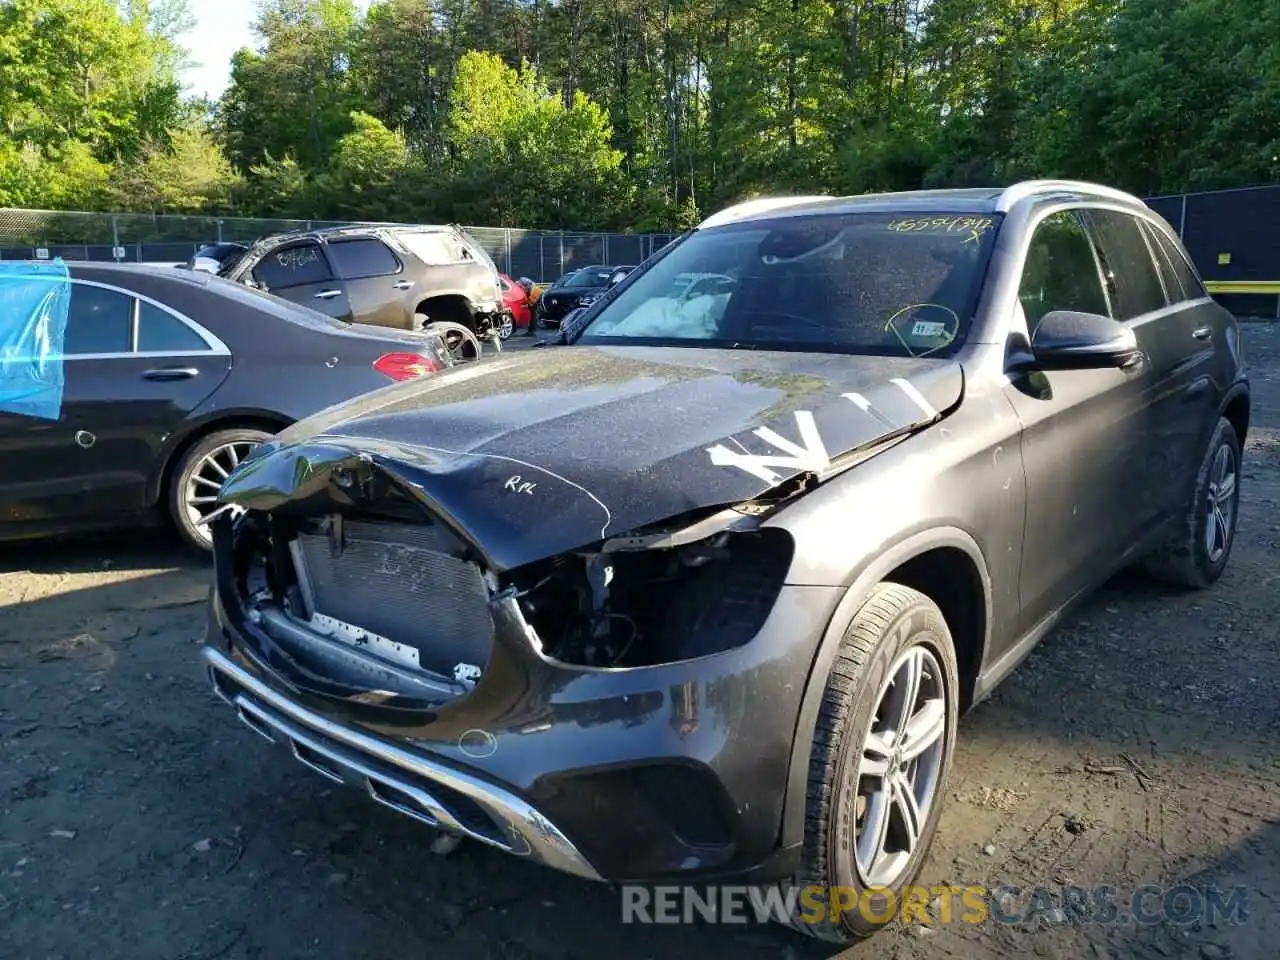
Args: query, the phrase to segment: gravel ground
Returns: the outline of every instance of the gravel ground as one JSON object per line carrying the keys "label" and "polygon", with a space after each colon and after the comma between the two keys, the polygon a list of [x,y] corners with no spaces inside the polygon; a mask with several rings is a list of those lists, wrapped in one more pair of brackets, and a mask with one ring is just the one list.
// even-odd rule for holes
{"label": "gravel ground", "polygon": [[1078,922],[1048,908],[1035,922],[899,926],[843,953],[769,926],[625,927],[617,894],[469,844],[446,857],[430,853],[426,831],[270,752],[210,694],[196,658],[208,575],[161,535],[0,549],[0,957],[116,957],[195,960],[298,957],[635,958],[732,953],[742,958],[1138,957],[1274,957],[1280,936],[1280,651],[1280,569],[1280,325],[1255,323],[1244,328],[1255,388],[1254,428],[1245,456],[1241,522],[1231,567],[1217,588],[1197,595],[1162,592],[1133,576],[1121,576],[1043,644],[994,696],[964,719],[940,834],[921,880],[930,884],[1111,885],[1122,894],[1144,884],[1244,887],[1247,913],[1240,925]]}

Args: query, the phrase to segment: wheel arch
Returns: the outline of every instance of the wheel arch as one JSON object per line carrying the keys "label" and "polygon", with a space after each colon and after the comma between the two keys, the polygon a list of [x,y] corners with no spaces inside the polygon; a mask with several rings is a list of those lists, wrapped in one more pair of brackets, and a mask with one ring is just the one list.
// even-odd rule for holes
{"label": "wheel arch", "polygon": [[1250,392],[1246,383],[1242,382],[1236,384],[1225,396],[1220,409],[1220,415],[1230,422],[1235,430],[1240,446],[1244,447],[1250,422],[1251,406]]}
{"label": "wheel arch", "polygon": [[925,593],[939,606],[953,636],[959,668],[960,706],[961,713],[972,703],[976,681],[989,648],[992,615],[990,574],[980,547],[970,535],[958,527],[940,527],[914,533],[885,550],[860,571],[845,590],[815,651],[796,721],[786,783],[780,844],[783,848],[803,842],[809,768],[813,736],[828,675],[847,628],[876,585],[885,581],[900,583]]}
{"label": "wheel arch", "polygon": [[[414,308],[414,313],[427,315],[430,321],[443,320],[451,320],[462,323],[469,328],[474,328],[474,305],[468,296],[462,291],[445,291],[432,294],[419,300]],[[456,317],[432,317],[428,308],[434,304],[446,305],[466,316],[462,320]]]}
{"label": "wheel arch", "polygon": [[174,439],[160,459],[159,465],[149,480],[147,491],[147,503],[151,508],[162,502],[169,489],[174,469],[186,452],[202,439],[219,430],[236,429],[259,429],[274,434],[290,425],[293,421],[284,415],[260,411],[234,412],[229,411],[201,421]]}

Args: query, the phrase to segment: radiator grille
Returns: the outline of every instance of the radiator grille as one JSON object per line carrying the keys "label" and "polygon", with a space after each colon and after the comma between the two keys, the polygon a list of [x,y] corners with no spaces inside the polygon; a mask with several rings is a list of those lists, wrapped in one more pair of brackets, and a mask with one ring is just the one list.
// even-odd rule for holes
{"label": "radiator grille", "polygon": [[488,608],[488,593],[479,567],[441,552],[444,543],[439,529],[429,524],[389,524],[349,521],[344,526],[345,549],[335,555],[326,535],[301,534],[297,537],[305,573],[310,582],[317,612],[417,649],[422,668],[451,677],[455,664],[466,663],[483,668],[488,660],[494,627]]}

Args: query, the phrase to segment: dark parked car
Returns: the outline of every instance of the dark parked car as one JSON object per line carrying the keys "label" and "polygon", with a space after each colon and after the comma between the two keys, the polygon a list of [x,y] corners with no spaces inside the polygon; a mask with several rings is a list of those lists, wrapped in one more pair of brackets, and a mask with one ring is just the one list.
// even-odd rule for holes
{"label": "dark parked car", "polygon": [[477,243],[457,228],[425,226],[371,226],[334,228],[272,236],[256,243],[246,254],[225,264],[220,273],[231,280],[254,285],[279,297],[319,311],[337,319],[408,330],[421,330],[428,322],[457,322],[477,332],[503,315],[497,267]]}
{"label": "dark parked car", "polygon": [[[1232,548],[1250,403],[1235,320],[1208,297],[1174,231],[1137,198],[1091,184],[1036,181],[1011,187],[751,203],[716,215],[650,260],[561,334],[566,342],[503,363],[390,387],[293,426],[259,449],[222,488],[223,500],[246,511],[216,525],[216,585],[205,655],[216,689],[251,724],[328,778],[358,784],[379,802],[426,823],[588,878],[637,882],[736,876],[746,882],[841,888],[846,904],[882,887],[899,893],[919,872],[943,808],[960,713],[989,694],[1075,602],[1122,567],[1138,563],[1172,583],[1205,588],[1221,575]],[[881,907],[832,915],[801,899],[792,923],[809,934],[839,942],[874,932]],[[681,299],[686,277],[720,277],[708,293]]]}
{"label": "dark parked car", "polygon": [[203,246],[196,251],[192,258],[182,265],[187,269],[200,270],[217,275],[227,269],[248,251],[249,245],[235,242],[221,242]]}
{"label": "dark parked car", "polygon": [[536,322],[540,325],[558,325],[565,315],[576,308],[588,306],[607,291],[611,285],[612,268],[606,265],[591,265],[579,269],[561,285],[551,287],[538,299]]}
{"label": "dark parked car", "polygon": [[618,284],[629,275],[632,271],[636,269],[635,265],[620,265],[612,268],[611,274],[609,280],[609,285],[612,286]]}
{"label": "dark parked car", "polygon": [[171,517],[183,537],[206,548],[211,538],[206,521],[217,509],[218,486],[255,445],[283,427],[328,406],[392,382],[441,369],[446,363],[439,340],[375,327],[347,324],[201,272],[157,267],[73,263],[69,269],[72,282],[64,345],[62,406],[56,422],[0,411],[0,541]]}

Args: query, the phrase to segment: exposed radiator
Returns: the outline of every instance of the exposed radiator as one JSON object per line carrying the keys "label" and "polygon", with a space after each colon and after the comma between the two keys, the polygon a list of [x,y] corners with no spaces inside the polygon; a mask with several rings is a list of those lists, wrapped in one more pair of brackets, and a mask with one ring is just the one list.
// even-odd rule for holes
{"label": "exposed radiator", "polygon": [[488,661],[494,630],[488,607],[489,594],[478,566],[443,553],[439,529],[429,524],[376,523],[347,520],[344,525],[344,548],[335,554],[327,534],[298,535],[299,580],[306,583],[316,612],[416,649],[420,667],[450,677],[459,663],[483,667]]}

